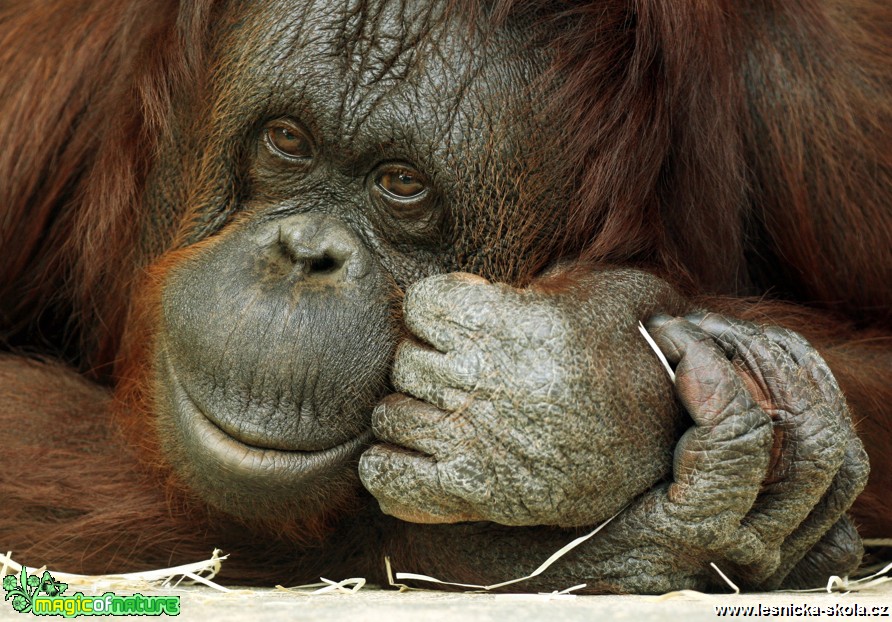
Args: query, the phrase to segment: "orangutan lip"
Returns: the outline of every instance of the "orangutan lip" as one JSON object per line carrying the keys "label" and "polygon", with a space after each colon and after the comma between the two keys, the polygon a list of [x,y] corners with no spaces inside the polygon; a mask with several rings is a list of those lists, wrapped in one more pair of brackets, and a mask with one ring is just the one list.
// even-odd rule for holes
{"label": "orangutan lip", "polygon": [[246,449],[258,452],[267,452],[280,453],[286,455],[320,456],[330,452],[334,452],[339,451],[343,448],[351,446],[358,446],[364,444],[368,444],[372,438],[372,431],[369,429],[358,436],[343,443],[321,450],[286,450],[256,446],[244,442],[226,432],[209,417],[203,411],[193,400],[192,404],[196,412],[203,419],[196,424],[199,425],[206,425],[215,429],[218,435],[231,442]]}
{"label": "orangutan lip", "polygon": [[311,451],[270,449],[252,446],[244,443],[226,433],[201,412],[199,408],[193,403],[194,412],[189,425],[192,433],[201,439],[202,446],[211,453],[222,466],[227,466],[233,470],[246,471],[263,471],[270,468],[280,472],[284,469],[295,469],[303,472],[320,469],[325,469],[332,465],[344,463],[358,454],[360,450],[369,445],[372,439],[372,431],[368,430],[360,435],[341,444],[322,450]]}
{"label": "orangutan lip", "polygon": [[373,436],[371,428],[346,442],[325,449],[312,451],[298,450],[284,450],[259,447],[246,444],[227,433],[207,417],[179,380],[168,358],[164,356],[168,380],[175,407],[175,416],[188,445],[201,448],[219,467],[231,472],[262,474],[268,473],[278,478],[289,475],[303,477],[314,472],[325,471],[336,465],[345,463],[358,456],[359,452],[371,443]]}

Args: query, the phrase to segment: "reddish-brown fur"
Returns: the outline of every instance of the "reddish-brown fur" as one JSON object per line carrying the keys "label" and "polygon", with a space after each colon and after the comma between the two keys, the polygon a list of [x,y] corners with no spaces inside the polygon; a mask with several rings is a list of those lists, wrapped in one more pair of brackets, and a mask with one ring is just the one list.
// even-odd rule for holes
{"label": "reddish-brown fur", "polygon": [[[571,119],[563,154],[579,176],[578,190],[570,203],[569,224],[554,250],[568,257],[649,267],[716,310],[797,329],[816,344],[839,378],[872,462],[870,483],[853,510],[864,535],[892,534],[888,500],[892,494],[892,85],[892,9],[884,2],[769,0],[674,3],[667,0],[607,0],[555,10],[552,18],[563,27],[555,69],[563,77],[554,101]],[[253,560],[275,560],[278,541],[214,515],[176,486],[159,464],[146,421],[144,367],[152,322],[152,290],[140,276],[169,246],[183,213],[162,222],[147,222],[139,200],[178,92],[202,88],[215,2],[208,0],[178,3],[172,0],[16,0],[0,6],[0,317],[0,337],[17,356],[0,357],[0,427],[3,431],[0,545],[15,546],[22,562],[74,570],[117,570],[202,557],[215,543],[226,542]],[[310,545],[304,557],[288,556],[295,575],[311,577],[325,570]],[[82,375],[56,363],[25,362],[22,354],[54,353]],[[528,2],[504,0],[491,13],[498,19]],[[343,541],[325,556],[343,558],[361,545]],[[266,577],[261,565],[240,569],[242,579]],[[152,270],[158,276],[172,260],[166,259]],[[117,382],[116,409],[108,392]],[[113,410],[122,418],[110,425]]]}

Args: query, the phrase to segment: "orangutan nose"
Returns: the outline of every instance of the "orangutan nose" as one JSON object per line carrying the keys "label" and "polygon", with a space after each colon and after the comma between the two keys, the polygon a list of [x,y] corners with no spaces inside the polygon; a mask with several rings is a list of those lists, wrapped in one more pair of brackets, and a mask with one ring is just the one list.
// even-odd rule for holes
{"label": "orangutan nose", "polygon": [[357,281],[369,272],[370,255],[361,242],[349,228],[338,220],[330,216],[318,214],[302,214],[288,217],[278,222],[277,248],[287,260],[293,264],[293,272],[299,273],[307,280],[316,280],[334,283]]}

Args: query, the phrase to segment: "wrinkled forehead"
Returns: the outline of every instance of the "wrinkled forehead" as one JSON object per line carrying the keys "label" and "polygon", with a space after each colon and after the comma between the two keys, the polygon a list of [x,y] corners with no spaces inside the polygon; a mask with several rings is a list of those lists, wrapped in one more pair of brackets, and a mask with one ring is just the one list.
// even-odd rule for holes
{"label": "wrinkled forehead", "polygon": [[[530,45],[529,33],[509,24],[494,29],[468,16],[447,11],[446,2],[413,0],[262,0],[240,8],[239,22],[224,46],[238,50],[223,71],[246,77],[269,109],[304,106],[315,118],[307,120],[322,126],[327,133],[352,139],[385,123],[409,122],[448,134],[471,123],[493,126],[531,101],[528,89],[545,68],[547,53]],[[226,80],[226,84],[245,84],[245,80]]]}

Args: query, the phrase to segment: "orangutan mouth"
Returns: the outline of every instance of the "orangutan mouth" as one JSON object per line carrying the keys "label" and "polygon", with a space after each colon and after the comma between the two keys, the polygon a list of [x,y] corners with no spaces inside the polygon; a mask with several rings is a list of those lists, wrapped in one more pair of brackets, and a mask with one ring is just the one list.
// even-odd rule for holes
{"label": "orangutan mouth", "polygon": [[345,464],[358,458],[359,453],[371,443],[373,436],[371,429],[367,429],[356,436],[327,448],[316,450],[282,449],[250,444],[226,431],[204,412],[199,403],[191,397],[168,362],[166,383],[172,408],[172,417],[187,450],[194,454],[201,454],[204,462],[222,470],[231,475],[262,478],[287,479],[291,486],[296,481],[324,474],[334,467]]}

